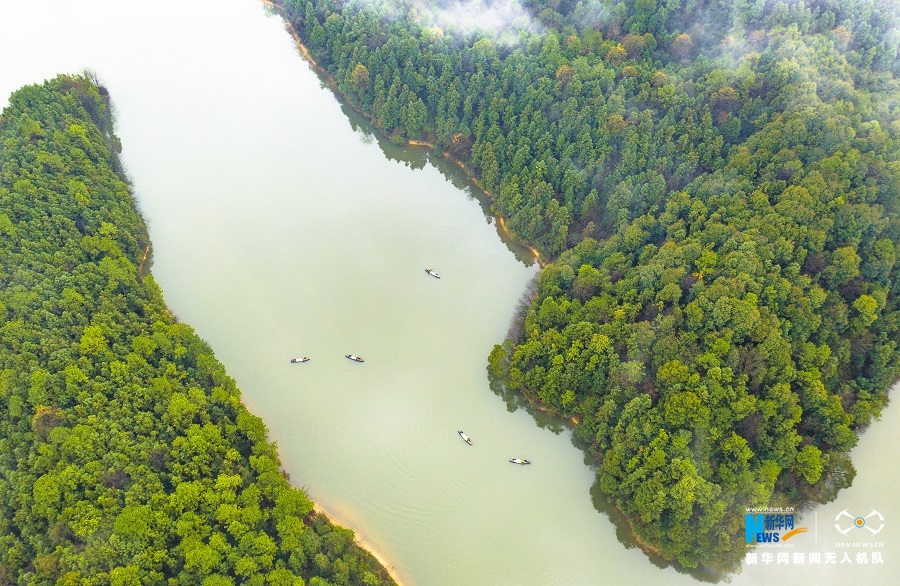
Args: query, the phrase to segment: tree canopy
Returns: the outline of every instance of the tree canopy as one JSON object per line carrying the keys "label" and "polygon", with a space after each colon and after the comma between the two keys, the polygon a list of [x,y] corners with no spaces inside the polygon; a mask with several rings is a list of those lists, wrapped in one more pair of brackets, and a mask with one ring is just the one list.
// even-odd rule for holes
{"label": "tree canopy", "polygon": [[372,556],[355,544],[353,532],[328,522],[302,491],[290,487],[263,422],[242,405],[238,389],[208,347],[187,324],[179,323],[167,310],[157,283],[141,270],[150,247],[146,229],[120,170],[106,92],[88,77],[61,76],[42,85],[28,86],[14,93],[0,120],[0,584],[130,585],[145,584],[371,585],[395,583]]}

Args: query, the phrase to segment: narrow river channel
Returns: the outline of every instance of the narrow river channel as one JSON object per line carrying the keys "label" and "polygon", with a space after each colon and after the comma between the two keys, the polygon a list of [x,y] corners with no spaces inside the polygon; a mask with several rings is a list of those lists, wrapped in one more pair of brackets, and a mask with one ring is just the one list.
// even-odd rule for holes
{"label": "narrow river channel", "polygon": [[[1,104],[15,88],[64,72],[94,70],[113,95],[124,159],[154,244],[153,271],[172,310],[206,339],[241,387],[246,404],[266,422],[293,482],[380,556],[403,583],[421,585],[694,584],[695,578],[655,564],[632,544],[592,499],[594,474],[565,426],[553,419],[529,414],[490,389],[486,373],[487,352],[504,336],[520,295],[538,270],[526,251],[504,241],[487,209],[456,168],[416,147],[395,147],[378,140],[356,116],[346,110],[301,57],[279,19],[254,0],[160,0],[137,5],[114,0],[66,1],[0,3]],[[817,517],[819,529],[806,551],[835,551],[834,516],[844,508],[863,515],[876,508],[885,518],[883,565],[802,566],[795,564],[748,567],[732,583],[798,582],[812,576],[821,584],[867,579],[879,584],[900,572],[900,508],[895,497],[900,475],[898,451],[885,449],[900,439],[900,410],[895,406],[862,440],[854,459],[859,471],[854,488],[803,518],[810,528]],[[534,463],[522,468],[506,461],[517,455]],[[298,354],[312,357],[308,364],[288,364]],[[366,358],[362,365],[343,358],[350,352]],[[456,432],[463,429],[475,442],[467,446]],[[426,275],[425,266],[439,271],[441,280]]]}

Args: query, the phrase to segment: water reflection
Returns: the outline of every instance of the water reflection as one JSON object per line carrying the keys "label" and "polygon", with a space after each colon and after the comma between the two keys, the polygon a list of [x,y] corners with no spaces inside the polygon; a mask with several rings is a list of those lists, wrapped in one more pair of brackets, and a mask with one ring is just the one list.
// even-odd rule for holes
{"label": "water reflection", "polygon": [[[488,366],[486,371],[491,391],[503,400],[510,414],[520,409],[530,414],[538,428],[549,430],[558,435],[564,431],[571,431],[571,444],[583,452],[585,465],[595,471],[599,461],[597,456],[591,452],[590,445],[575,434],[576,425],[570,420],[537,408],[528,402],[522,393],[508,388],[493,373]],[[626,549],[636,548],[634,535],[626,517],[601,490],[598,476],[589,491],[591,501],[595,509],[608,518],[614,527],[617,540]],[[655,566],[661,569],[673,569],[679,573],[689,575],[698,581],[708,583],[731,582],[731,575],[722,573],[710,567],[687,568],[676,562],[671,562],[658,555],[644,551],[647,559]]]}
{"label": "water reflection", "polygon": [[347,104],[345,100],[334,89],[320,71],[311,68],[320,79],[322,87],[327,87],[333,92],[351,128],[364,144],[370,144],[374,141],[387,159],[399,163],[412,170],[421,170],[427,165],[435,167],[454,187],[464,192],[469,199],[477,201],[484,215],[486,223],[495,225],[497,234],[506,247],[512,252],[516,260],[529,267],[534,265],[536,259],[529,248],[513,241],[505,230],[499,225],[491,208],[491,201],[481,190],[474,186],[464,170],[447,158],[435,155],[429,147],[424,146],[393,143],[372,126],[366,117]]}

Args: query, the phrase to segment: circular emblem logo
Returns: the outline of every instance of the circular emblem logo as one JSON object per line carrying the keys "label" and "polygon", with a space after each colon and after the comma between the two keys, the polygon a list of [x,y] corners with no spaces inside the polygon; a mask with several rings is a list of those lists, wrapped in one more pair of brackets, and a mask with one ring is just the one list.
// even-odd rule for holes
{"label": "circular emblem logo", "polygon": [[846,536],[854,529],[865,529],[869,531],[871,535],[876,535],[884,528],[884,518],[881,513],[873,509],[867,516],[853,516],[846,509],[835,517],[835,527],[837,531]]}

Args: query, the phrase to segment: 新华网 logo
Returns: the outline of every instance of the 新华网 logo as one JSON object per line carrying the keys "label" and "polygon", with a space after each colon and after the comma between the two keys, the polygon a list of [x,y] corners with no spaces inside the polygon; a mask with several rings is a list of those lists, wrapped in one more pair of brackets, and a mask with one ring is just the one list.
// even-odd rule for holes
{"label": "\u65b0\u534e\u7f51 logo", "polygon": [[808,531],[803,527],[796,527],[793,513],[766,513],[764,514],[746,514],[745,519],[745,542],[750,543],[777,543],[785,541],[796,535]]}
{"label": "\u65b0\u534e\u7f51 logo", "polygon": [[866,517],[852,515],[845,509],[835,517],[835,526],[836,530],[845,536],[854,529],[866,529],[873,535],[878,534],[884,527],[884,518],[881,513],[873,509]]}

